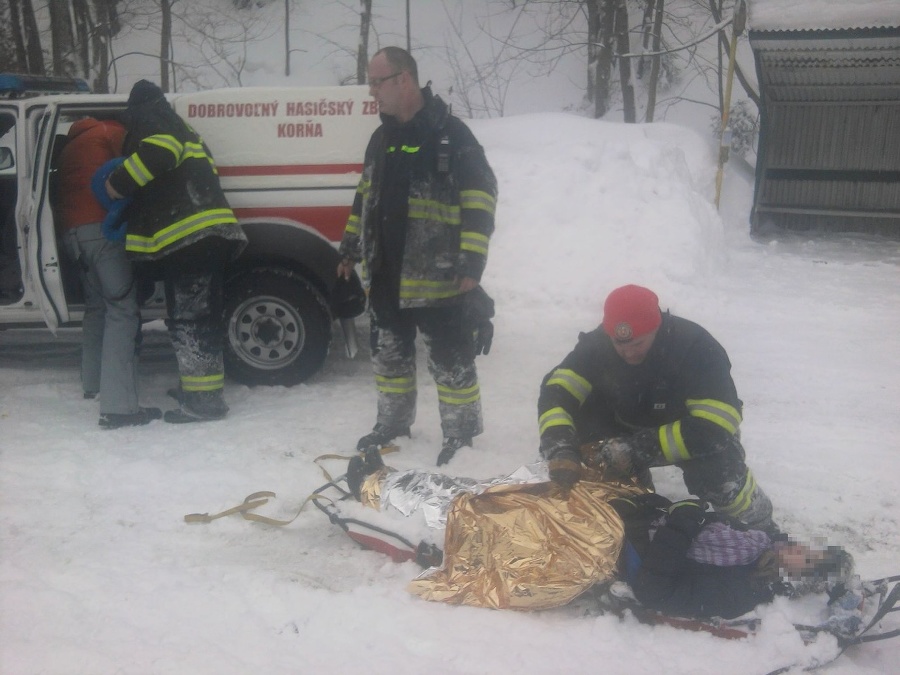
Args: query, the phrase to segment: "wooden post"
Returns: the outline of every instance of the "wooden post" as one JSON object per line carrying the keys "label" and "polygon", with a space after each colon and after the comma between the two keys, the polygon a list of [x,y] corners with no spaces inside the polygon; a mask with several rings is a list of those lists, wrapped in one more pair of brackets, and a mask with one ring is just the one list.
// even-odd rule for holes
{"label": "wooden post", "polygon": [[741,0],[735,7],[732,25],[732,38],[729,53],[729,62],[726,80],[726,89],[723,103],[718,164],[716,179],[715,206],[719,207],[724,170],[724,166],[728,159],[731,141],[731,134],[727,127],[729,119],[732,90],[735,66],[737,39],[744,29],[746,18],[746,3]]}

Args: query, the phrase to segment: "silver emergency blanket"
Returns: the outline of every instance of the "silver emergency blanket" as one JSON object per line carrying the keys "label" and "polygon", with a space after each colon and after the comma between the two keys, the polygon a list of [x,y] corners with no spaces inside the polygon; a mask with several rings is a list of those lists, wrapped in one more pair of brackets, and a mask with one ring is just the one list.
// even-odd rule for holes
{"label": "silver emergency blanket", "polygon": [[380,510],[396,509],[406,517],[420,511],[428,527],[438,529],[446,528],[447,513],[454,498],[463,493],[479,494],[492,487],[500,485],[511,485],[546,482],[548,478],[546,463],[541,462],[535,464],[523,466],[510,475],[485,481],[462,477],[454,477],[443,474],[414,470],[398,472],[387,472],[380,482]]}

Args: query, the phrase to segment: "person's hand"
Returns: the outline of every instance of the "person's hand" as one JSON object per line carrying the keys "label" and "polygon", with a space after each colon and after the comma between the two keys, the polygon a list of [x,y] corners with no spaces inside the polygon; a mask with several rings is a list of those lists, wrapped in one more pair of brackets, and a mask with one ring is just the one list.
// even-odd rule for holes
{"label": "person's hand", "polygon": [[108,195],[110,199],[115,200],[123,199],[123,195],[119,194],[113,187],[108,178],[105,183],[105,188]]}
{"label": "person's hand", "polygon": [[337,276],[349,280],[351,277],[355,264],[351,258],[344,256],[339,263],[337,269]]}
{"label": "person's hand", "polygon": [[461,293],[465,293],[470,291],[477,287],[479,284],[478,280],[470,277],[463,277],[458,280],[458,288]]}
{"label": "person's hand", "polygon": [[552,482],[564,490],[569,490],[577,483],[581,476],[582,466],[580,455],[574,449],[562,448],[554,453],[548,462],[549,475]]}
{"label": "person's hand", "polygon": [[636,473],[635,460],[633,448],[626,438],[614,438],[589,444],[581,448],[585,463],[592,468],[596,469],[602,473],[605,479],[612,480],[628,479]]}

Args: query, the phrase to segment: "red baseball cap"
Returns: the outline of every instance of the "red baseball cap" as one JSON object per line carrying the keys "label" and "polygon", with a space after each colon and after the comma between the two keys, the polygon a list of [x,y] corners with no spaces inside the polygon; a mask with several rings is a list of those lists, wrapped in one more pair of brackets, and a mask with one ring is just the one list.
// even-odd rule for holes
{"label": "red baseball cap", "polygon": [[605,332],[616,341],[623,342],[645,335],[657,329],[661,323],[661,314],[657,295],[649,289],[635,285],[626,285],[611,291],[604,304],[604,315],[602,325]]}

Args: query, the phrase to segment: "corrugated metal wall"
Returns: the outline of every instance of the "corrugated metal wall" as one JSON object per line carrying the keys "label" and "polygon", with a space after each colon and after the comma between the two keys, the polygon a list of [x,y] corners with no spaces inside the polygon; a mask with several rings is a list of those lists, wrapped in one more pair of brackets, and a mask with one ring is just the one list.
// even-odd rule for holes
{"label": "corrugated metal wall", "polygon": [[750,36],[757,62],[762,101],[760,142],[752,223],[755,229],[769,224],[788,229],[880,232],[900,236],[900,30],[876,29],[867,41],[865,31],[855,31],[851,37],[844,31],[793,32]]}

